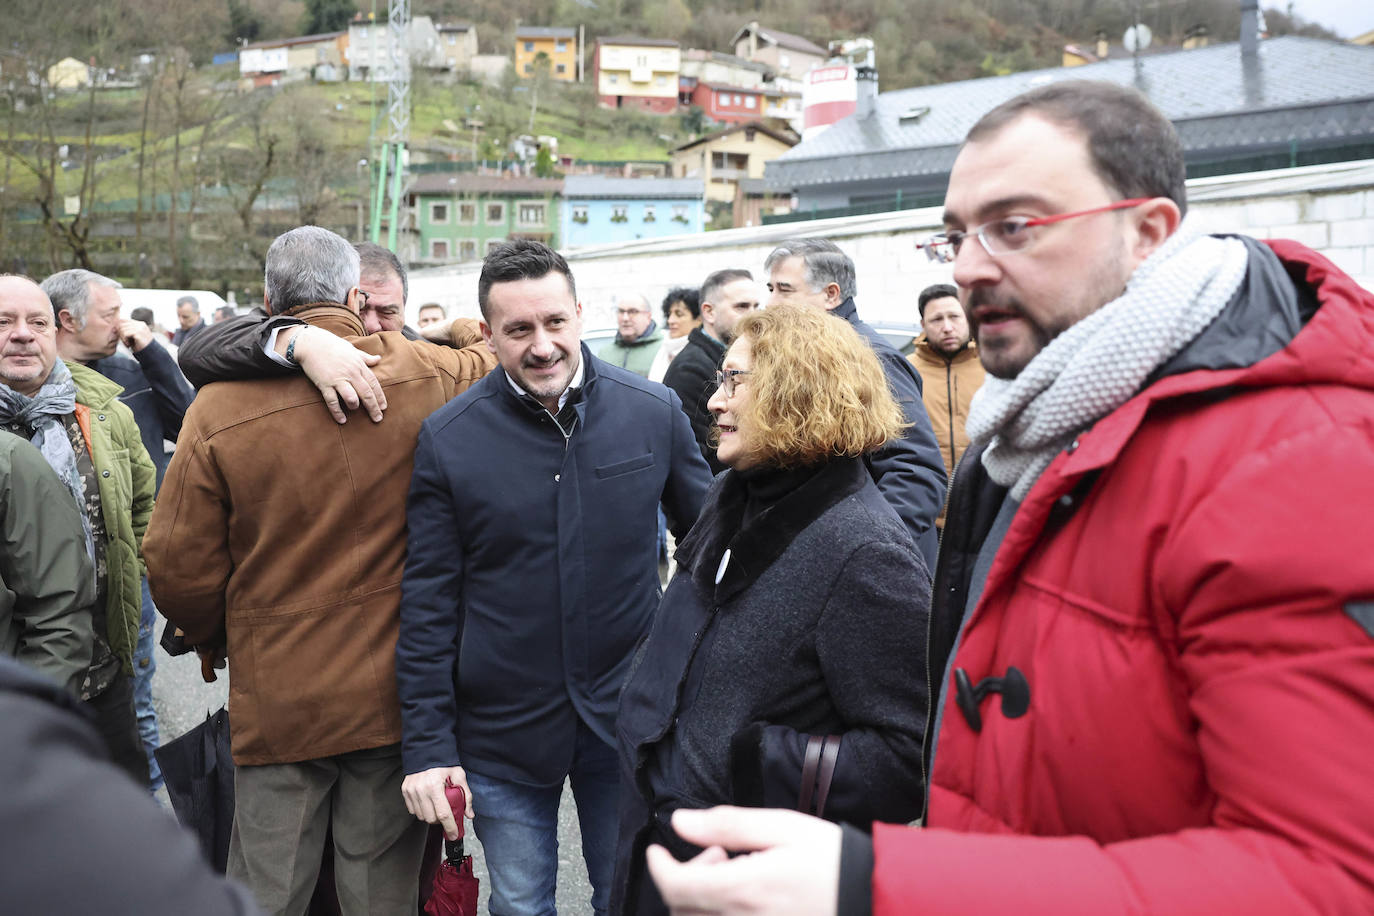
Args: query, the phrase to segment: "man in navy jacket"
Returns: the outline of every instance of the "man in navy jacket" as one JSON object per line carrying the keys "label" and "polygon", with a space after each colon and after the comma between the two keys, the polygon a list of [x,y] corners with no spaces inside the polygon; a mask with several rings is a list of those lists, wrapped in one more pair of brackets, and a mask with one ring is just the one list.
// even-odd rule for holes
{"label": "man in navy jacket", "polygon": [[930,420],[923,403],[921,379],[912,364],[858,315],[854,301],[856,290],[854,262],[829,240],[800,238],[784,241],[765,258],[770,304],[793,302],[820,308],[845,321],[864,337],[878,356],[888,382],[908,424],[904,435],[889,442],[867,458],[869,469],[881,492],[907,527],[930,569],[934,570],[939,544],[935,522],[944,505],[948,478]]}
{"label": "man in navy jacket", "polygon": [[581,312],[570,271],[562,256],[538,242],[516,240],[488,254],[479,283],[482,331],[502,366],[426,420],[419,437],[408,507],[409,535],[397,653],[397,681],[402,704],[404,793],[411,812],[457,836],[442,790],[446,780],[469,787],[469,810],[489,865],[494,914],[552,913],[556,869],[557,811],[564,781],[570,778],[577,805],[596,914],[606,912],[617,826],[617,772],[613,716],[634,648],[648,629],[660,597],[656,555],[656,509],[661,503],[675,536],[682,537],[695,520],[711,478],[679,399],[669,389],[594,358],[580,342]]}

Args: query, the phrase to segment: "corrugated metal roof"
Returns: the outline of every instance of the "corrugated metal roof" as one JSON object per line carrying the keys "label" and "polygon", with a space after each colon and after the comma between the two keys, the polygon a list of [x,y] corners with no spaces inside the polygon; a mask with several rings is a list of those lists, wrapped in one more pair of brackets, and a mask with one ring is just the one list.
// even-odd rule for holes
{"label": "corrugated metal roof", "polygon": [[597,39],[597,44],[602,45],[640,46],[653,47],[680,47],[680,43],[675,40],[648,38],[633,36],[616,36],[612,37],[601,37]]}
{"label": "corrugated metal roof", "polygon": [[477,175],[469,173],[430,173],[415,178],[408,187],[407,193],[424,194],[463,193],[496,194],[557,194],[561,192],[565,180],[524,177],[509,177],[497,175]]}
{"label": "corrugated metal roof", "polygon": [[681,178],[627,178],[608,176],[568,176],[564,181],[563,196],[568,199],[701,199],[704,195],[704,183],[701,179]]}
{"label": "corrugated metal roof", "polygon": [[1153,55],[1134,60],[1109,60],[1077,67],[1063,67],[880,93],[871,118],[849,117],[768,164],[767,181],[795,187],[828,183],[843,159],[842,177],[847,182],[947,172],[966,133],[983,114],[1012,97],[1047,83],[1072,79],[1104,80],[1141,89],[1177,126],[1187,150],[1241,148],[1275,138],[1284,141],[1367,135],[1374,115],[1374,48],[1320,39],[1289,36],[1262,41],[1250,66],[1244,65],[1239,43]]}

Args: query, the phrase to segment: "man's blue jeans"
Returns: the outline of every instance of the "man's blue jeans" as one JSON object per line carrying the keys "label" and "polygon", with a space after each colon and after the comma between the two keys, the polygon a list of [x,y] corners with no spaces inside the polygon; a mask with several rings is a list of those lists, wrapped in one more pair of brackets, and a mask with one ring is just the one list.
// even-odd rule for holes
{"label": "man's blue jeans", "polygon": [[164,782],[153,752],[159,743],[159,731],[156,713],[152,698],[152,681],[156,668],[156,653],[157,645],[155,637],[157,613],[145,576],[142,583],[142,607],[138,641],[134,653],[134,706],[140,735],[147,757],[150,776],[150,789],[155,792]]}
{"label": "man's blue jeans", "polygon": [[[491,895],[489,907],[490,916],[554,916],[555,893],[558,864],[558,809],[564,786],[532,787],[467,771],[475,815],[474,826],[488,865]],[[580,824],[583,854],[593,891],[591,903],[596,916],[604,916],[607,910],[618,830],[618,774],[615,750],[580,723],[570,777]]]}

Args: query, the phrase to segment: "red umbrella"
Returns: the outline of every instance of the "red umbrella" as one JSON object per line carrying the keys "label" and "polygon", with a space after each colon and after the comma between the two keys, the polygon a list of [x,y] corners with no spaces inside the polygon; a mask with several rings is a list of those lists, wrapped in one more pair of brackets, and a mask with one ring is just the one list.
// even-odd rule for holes
{"label": "red umbrella", "polygon": [[436,874],[432,891],[423,911],[430,916],[477,916],[477,906],[479,883],[473,872],[472,856],[464,856],[463,841],[466,798],[462,787],[448,785],[444,791],[458,826],[459,839],[444,842],[445,860],[440,866]]}

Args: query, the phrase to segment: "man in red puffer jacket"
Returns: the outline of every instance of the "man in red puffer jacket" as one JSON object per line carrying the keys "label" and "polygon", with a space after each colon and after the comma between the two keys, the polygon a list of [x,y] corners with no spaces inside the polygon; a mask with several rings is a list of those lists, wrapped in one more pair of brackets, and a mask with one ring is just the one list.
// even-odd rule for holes
{"label": "man in red puffer jacket", "polygon": [[950,257],[989,377],[969,413],[970,450],[955,476],[935,584],[929,659],[942,699],[927,738],[929,830],[875,824],[871,838],[786,812],[680,812],[673,825],[691,843],[760,851],[727,861],[716,849],[685,865],[652,848],[649,864],[667,901],[695,912],[906,913],[1353,913],[1374,910],[1374,803],[1365,787],[1374,732],[1374,483],[1374,298],[1318,254],[1294,243],[1202,235],[1186,218],[1183,158],[1173,127],[1137,93],[1108,84],[1063,81],[1016,98],[989,113],[972,129],[951,173],[943,235],[931,244]]}

